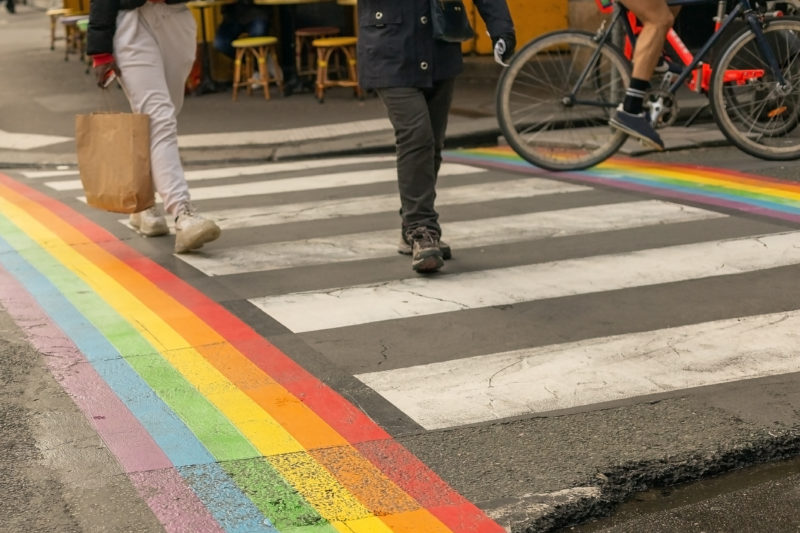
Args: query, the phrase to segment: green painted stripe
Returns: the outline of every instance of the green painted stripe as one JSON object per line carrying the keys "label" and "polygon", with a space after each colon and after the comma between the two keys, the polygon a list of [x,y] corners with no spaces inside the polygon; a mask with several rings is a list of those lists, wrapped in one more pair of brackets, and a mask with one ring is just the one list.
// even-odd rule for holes
{"label": "green painted stripe", "polygon": [[282,532],[295,531],[299,533],[335,533],[336,529],[311,508],[299,497],[297,493],[273,468],[265,458],[253,459],[223,463],[222,467],[235,479],[242,490],[255,504],[263,512],[268,516],[278,530]]}
{"label": "green painted stripe", "polygon": [[[0,215],[0,230],[9,244],[44,276],[118,349],[123,358],[165,403],[173,410],[211,454],[231,476],[236,485],[249,497],[260,511],[282,530],[278,523],[299,533],[310,532],[335,532],[334,528],[295,490],[289,485],[227,418],[223,415],[153,348],[151,344],[75,274],[4,217]],[[248,467],[235,466],[240,460],[247,460]]]}
{"label": "green painted stripe", "polygon": [[[775,194],[761,193],[746,191],[732,186],[716,185],[703,183],[699,183],[690,179],[660,176],[654,177],[648,174],[635,173],[637,180],[644,182],[660,183],[696,189],[699,191],[709,191],[744,198],[764,201],[796,208],[800,208],[800,201]],[[619,175],[619,171],[599,171],[592,174],[613,178],[618,177],[623,180],[626,175]]]}

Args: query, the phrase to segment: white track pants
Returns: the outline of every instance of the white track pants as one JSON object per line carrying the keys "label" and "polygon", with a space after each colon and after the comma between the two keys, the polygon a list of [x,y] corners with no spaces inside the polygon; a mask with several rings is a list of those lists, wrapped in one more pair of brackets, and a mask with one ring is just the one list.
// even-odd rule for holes
{"label": "white track pants", "polygon": [[177,135],[177,116],[183,104],[185,83],[194,62],[196,47],[196,23],[189,9],[184,4],[170,5],[162,3],[148,2],[139,9],[119,12],[114,40],[114,54],[116,62],[120,69],[120,81],[133,111],[150,115],[151,170],[155,188],[163,200],[166,212],[174,216],[182,206],[191,201],[179,154]]}

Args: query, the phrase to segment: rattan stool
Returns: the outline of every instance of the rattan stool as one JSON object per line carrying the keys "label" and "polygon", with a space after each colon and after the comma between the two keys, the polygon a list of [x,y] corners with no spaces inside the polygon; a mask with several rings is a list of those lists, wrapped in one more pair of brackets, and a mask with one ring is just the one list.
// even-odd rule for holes
{"label": "rattan stool", "polygon": [[[331,38],[323,38],[314,40],[312,44],[317,51],[317,63],[316,96],[320,103],[324,101],[324,94],[326,89],[332,87],[352,87],[357,97],[362,99],[362,92],[358,82],[358,78],[356,66],[356,51],[357,37],[333,37]],[[335,53],[340,53],[346,58],[346,79],[330,79],[329,65],[331,57]]]}
{"label": "rattan stool", "polygon": [[[262,83],[265,99],[270,99],[269,88],[270,83],[275,83],[283,95],[283,74],[278,62],[277,51],[277,38],[273,36],[264,37],[248,37],[234,40],[232,45],[236,50],[234,64],[233,87],[233,101],[237,100],[238,87],[246,86],[248,95],[252,94],[253,84]],[[272,60],[275,77],[270,76],[268,65],[270,57]],[[254,79],[255,61],[258,66],[259,80]]]}
{"label": "rattan stool", "polygon": [[340,33],[340,29],[336,27],[330,27],[323,26],[319,27],[308,27],[295,30],[295,62],[296,72],[298,76],[316,76],[316,53],[312,43],[313,40],[321,38],[335,36]]}

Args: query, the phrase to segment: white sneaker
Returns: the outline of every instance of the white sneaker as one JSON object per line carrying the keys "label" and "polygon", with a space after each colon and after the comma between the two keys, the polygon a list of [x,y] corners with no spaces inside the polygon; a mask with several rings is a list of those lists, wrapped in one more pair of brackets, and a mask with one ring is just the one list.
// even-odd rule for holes
{"label": "white sneaker", "polygon": [[137,230],[140,234],[151,237],[164,235],[169,233],[169,229],[165,218],[158,207],[155,205],[141,212],[131,214],[129,218],[130,225]]}
{"label": "white sneaker", "polygon": [[202,247],[205,243],[217,239],[220,235],[221,231],[216,223],[197,214],[190,209],[184,209],[178,215],[175,222],[176,238],[174,251],[177,253],[185,253]]}
{"label": "white sneaker", "polygon": [[257,69],[253,74],[250,80],[251,82],[251,89],[256,90],[262,87],[262,85],[260,77],[260,73]]}

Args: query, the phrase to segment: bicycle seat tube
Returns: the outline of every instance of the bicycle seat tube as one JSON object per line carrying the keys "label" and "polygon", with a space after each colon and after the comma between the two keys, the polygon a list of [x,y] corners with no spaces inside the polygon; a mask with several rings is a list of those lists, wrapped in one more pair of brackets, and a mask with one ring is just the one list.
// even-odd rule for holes
{"label": "bicycle seat tube", "polygon": [[[623,5],[618,2],[614,2],[614,9],[608,25],[605,29],[602,29],[595,35],[594,40],[598,45],[587,64],[576,81],[569,94],[565,96],[562,103],[565,105],[572,105],[576,103],[575,95],[578,93],[591,69],[591,66],[596,63],[601,53],[602,48],[606,43],[613,44],[608,42],[613,35],[613,30],[622,18],[630,37],[634,37],[627,19],[627,10]],[[585,104],[592,105],[592,102],[579,102]]]}

